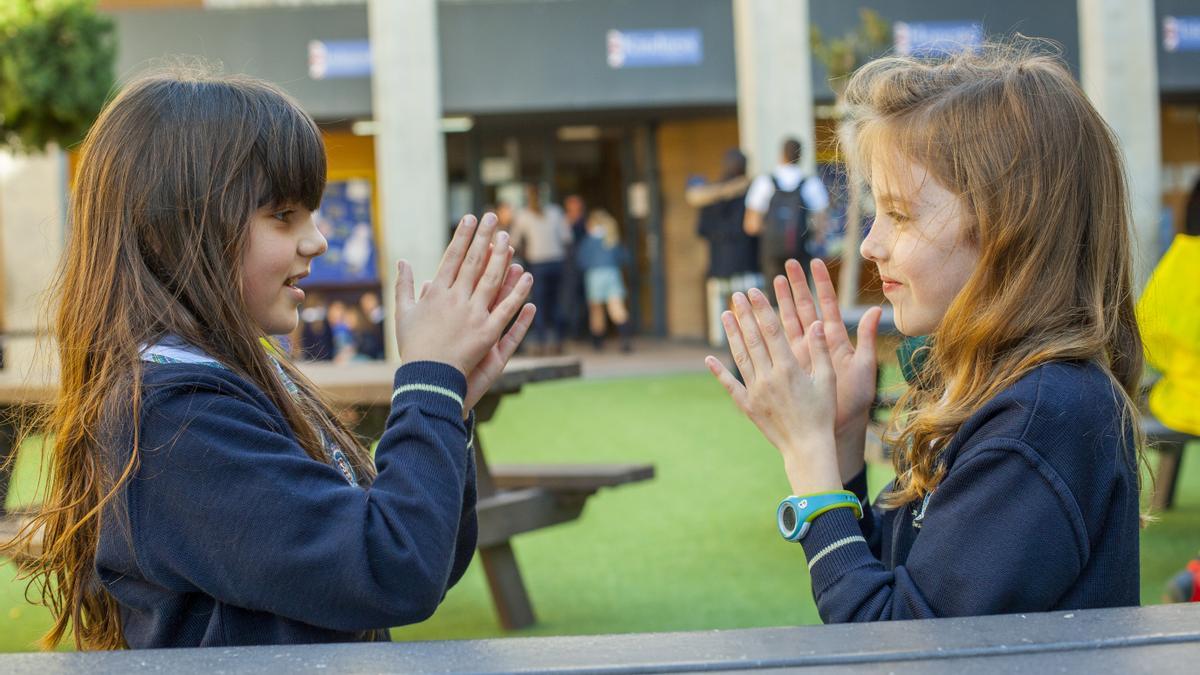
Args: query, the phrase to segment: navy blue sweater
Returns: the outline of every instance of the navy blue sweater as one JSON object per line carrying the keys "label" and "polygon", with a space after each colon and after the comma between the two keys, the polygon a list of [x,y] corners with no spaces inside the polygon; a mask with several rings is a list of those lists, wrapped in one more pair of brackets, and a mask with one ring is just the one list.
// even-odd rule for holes
{"label": "navy blue sweater", "polygon": [[386,628],[427,619],[470,563],[476,541],[475,469],[461,410],[467,384],[462,373],[445,364],[419,362],[402,366],[395,375],[396,394],[376,454],[377,478],[369,488],[353,486],[338,468],[307,456],[277,407],[253,384],[222,368],[190,364],[146,364],[140,431],[140,466],[102,526],[96,562],[102,583],[118,601],[125,638],[132,648],[300,643],[387,639]]}
{"label": "navy blue sweater", "polygon": [[[859,522],[848,509],[837,509],[816,518],[802,543],[809,562],[814,596],[824,622],[855,622],[1139,605],[1139,509],[1136,466],[1128,419],[1122,428],[1120,402],[1106,374],[1095,364],[1057,362],[1040,366],[989,402],[964,423],[945,451],[946,476],[929,498],[894,510],[867,509]],[[865,471],[846,487],[866,501]]]}

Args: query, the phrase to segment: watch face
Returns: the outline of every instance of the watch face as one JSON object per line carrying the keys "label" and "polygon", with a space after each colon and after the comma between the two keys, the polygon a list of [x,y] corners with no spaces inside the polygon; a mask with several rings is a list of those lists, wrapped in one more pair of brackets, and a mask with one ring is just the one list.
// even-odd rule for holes
{"label": "watch face", "polygon": [[795,509],[789,505],[783,509],[780,518],[781,524],[786,532],[792,532],[795,530],[797,523],[797,517]]}

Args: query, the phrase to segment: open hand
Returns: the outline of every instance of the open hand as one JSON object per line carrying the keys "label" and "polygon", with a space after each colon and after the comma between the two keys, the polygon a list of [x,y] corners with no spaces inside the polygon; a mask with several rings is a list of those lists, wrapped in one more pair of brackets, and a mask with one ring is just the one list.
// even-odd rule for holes
{"label": "open hand", "polygon": [[[510,329],[497,343],[492,346],[471,372],[467,373],[467,392],[464,401],[464,414],[473,408],[501,374],[504,368],[525,336],[532,323],[536,309],[533,304],[525,304]],[[522,265],[510,263],[505,281],[496,299],[506,298],[521,282],[524,275]],[[505,261],[510,262],[514,252],[509,246]],[[496,255],[494,249],[492,255]]]}
{"label": "open hand", "polygon": [[[534,313],[533,305],[523,304],[532,286],[532,277],[517,265],[511,265],[512,250],[505,232],[496,233],[496,217],[489,213],[478,223],[472,215],[465,216],[457,228],[434,278],[423,289],[419,299],[415,298],[412,267],[405,261],[399,261],[396,288],[396,340],[401,359],[406,362],[424,360],[444,362],[460,370],[468,379],[468,396],[464,403],[464,413],[474,405],[499,374],[528,329]],[[517,319],[501,340],[503,329],[515,315]]]}
{"label": "open hand", "polygon": [[[837,295],[827,268],[822,260],[812,261],[812,274],[822,315],[831,361],[837,377],[837,410],[834,424],[836,433],[841,433],[852,427],[865,427],[869,411],[876,394],[877,363],[875,345],[882,309],[876,306],[866,311],[857,328],[857,345],[851,342],[840,312]],[[804,369],[810,368],[809,336],[804,329],[818,320],[816,305],[799,261],[789,260],[785,266],[787,277],[777,276],[773,281],[782,324],[791,350]]]}
{"label": "open hand", "polygon": [[709,356],[705,363],[726,389],[737,406],[782,454],[791,484],[798,495],[840,488],[834,433],[837,381],[821,321],[812,323],[807,331],[805,367],[794,353],[780,321],[765,295],[755,289],[747,295],[736,293],[733,297],[733,311],[723,312],[722,321],[734,359],[745,383],[739,383],[717,358]]}

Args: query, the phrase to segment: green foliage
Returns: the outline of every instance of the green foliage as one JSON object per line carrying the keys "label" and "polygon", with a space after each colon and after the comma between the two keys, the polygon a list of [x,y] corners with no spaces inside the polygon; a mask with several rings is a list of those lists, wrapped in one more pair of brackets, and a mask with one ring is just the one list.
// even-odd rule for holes
{"label": "green foliage", "polygon": [[67,147],[80,140],[94,120],[112,88],[116,47],[113,21],[95,10],[95,0],[3,0],[0,4],[0,146],[18,151],[38,152],[51,142]]}
{"label": "green foliage", "polygon": [[892,25],[872,9],[860,9],[860,25],[853,31],[839,38],[825,40],[819,28],[815,25],[811,27],[810,36],[812,51],[825,67],[835,92],[840,91],[849,75],[862,64],[880,54],[892,44]]}

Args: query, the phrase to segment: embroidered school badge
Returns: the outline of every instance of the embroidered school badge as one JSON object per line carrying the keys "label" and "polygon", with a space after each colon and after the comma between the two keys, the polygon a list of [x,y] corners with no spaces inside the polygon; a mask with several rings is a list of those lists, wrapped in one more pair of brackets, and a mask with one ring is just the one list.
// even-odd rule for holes
{"label": "embroidered school badge", "polygon": [[926,494],[920,506],[919,511],[916,507],[912,511],[914,517],[911,525],[916,529],[921,529],[928,505],[933,493],[931,492]]}
{"label": "embroidered school badge", "polygon": [[358,480],[355,472],[347,457],[341,449],[335,449],[332,453],[332,463],[342,472],[344,476],[351,485],[358,486]]}

